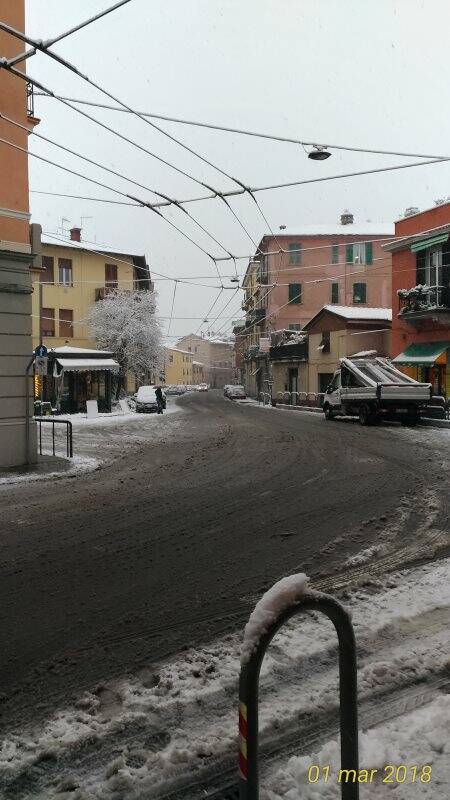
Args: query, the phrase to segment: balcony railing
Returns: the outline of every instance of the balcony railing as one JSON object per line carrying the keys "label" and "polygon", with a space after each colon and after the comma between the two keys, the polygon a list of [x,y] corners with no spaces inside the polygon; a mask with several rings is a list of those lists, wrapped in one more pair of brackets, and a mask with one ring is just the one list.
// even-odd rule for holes
{"label": "balcony railing", "polygon": [[399,316],[409,319],[410,321],[445,315],[450,314],[450,287],[419,285],[409,289],[401,289],[397,292],[399,299]]}
{"label": "balcony railing", "polygon": [[306,338],[304,341],[292,343],[293,344],[283,344],[271,347],[270,350],[270,360],[297,360],[308,361],[308,342]]}

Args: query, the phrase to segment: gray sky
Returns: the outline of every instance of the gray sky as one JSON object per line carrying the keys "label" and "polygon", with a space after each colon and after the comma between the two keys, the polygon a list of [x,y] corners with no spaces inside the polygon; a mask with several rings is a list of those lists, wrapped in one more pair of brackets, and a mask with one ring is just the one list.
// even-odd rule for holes
{"label": "gray sky", "polygon": [[[139,110],[335,144],[450,156],[450,118],[446,110],[450,68],[443,35],[450,23],[450,4],[445,0],[241,0],[135,0],[55,46],[55,50],[125,102]],[[393,221],[411,204],[425,209],[449,192],[450,165],[445,164],[261,193],[257,197],[272,227],[335,223],[344,207],[355,213],[355,221]],[[148,210],[31,194],[33,221],[40,221],[45,231],[55,231],[64,216],[77,225],[84,216],[83,236],[106,245],[145,252],[152,269],[175,277],[209,275],[211,287],[217,285],[213,262]],[[309,161],[301,147],[175,124],[157,123],[247,185],[256,186],[407,162],[399,157],[333,152],[333,157],[322,163]],[[204,193],[201,187],[52,100],[37,97],[38,131],[151,187],[180,199]],[[91,113],[187,172],[221,190],[235,185],[140,120],[126,114],[97,110]],[[27,33],[45,40],[111,4],[112,0],[27,0]],[[233,253],[248,254],[254,248],[221,200],[189,205],[189,211]],[[28,72],[59,94],[102,102],[110,101],[46,56],[38,55],[28,61]],[[113,194],[30,158],[30,188],[115,199]],[[154,196],[31,137],[30,149],[110,185],[154,201]],[[174,317],[203,317],[217,294],[217,289],[178,285]],[[233,207],[256,241],[268,230],[249,196],[232,200]],[[225,253],[176,209],[166,215],[215,256]],[[174,283],[157,282],[160,315],[169,316]],[[196,329],[201,321],[174,319],[170,333],[182,335]],[[240,317],[240,292],[222,315]],[[219,313],[232,293],[224,291],[214,313]],[[232,267],[221,263],[223,274],[232,274]],[[239,261],[239,272],[244,273],[246,261]]]}

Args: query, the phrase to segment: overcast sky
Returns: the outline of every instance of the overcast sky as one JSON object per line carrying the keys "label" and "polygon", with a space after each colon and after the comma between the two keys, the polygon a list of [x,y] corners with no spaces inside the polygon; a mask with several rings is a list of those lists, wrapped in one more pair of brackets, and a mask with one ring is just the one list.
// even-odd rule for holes
{"label": "overcast sky", "polygon": [[[133,0],[129,4],[61,42],[54,49],[119,98],[137,110],[333,144],[450,156],[450,119],[447,108],[450,65],[444,39],[450,23],[449,0],[207,0]],[[57,231],[63,217],[78,225],[83,219],[83,236],[101,244],[145,253],[152,270],[175,277],[209,276],[210,288],[178,284],[171,335],[181,335],[197,329],[217,293],[218,280],[211,260],[148,209],[31,194],[32,219],[41,223],[45,232]],[[343,208],[350,208],[357,221],[394,221],[410,205],[426,208],[449,193],[450,165],[444,164],[260,193],[257,198],[271,226],[336,223]],[[323,163],[309,161],[301,147],[155,120],[158,124],[246,185],[258,186],[408,162],[404,158],[333,151],[333,156]],[[204,194],[202,187],[51,99],[37,98],[38,132],[111,167],[146,186],[180,199]],[[130,114],[87,109],[90,113],[193,176],[221,190],[235,188],[235,184]],[[42,40],[54,36],[109,5],[113,0],[27,0],[27,33]],[[250,254],[254,246],[222,202],[218,199],[187,206],[197,220],[234,254]],[[76,98],[111,102],[45,55],[37,55],[28,61],[28,72],[57,93]],[[30,189],[115,199],[113,193],[30,158]],[[155,196],[31,137],[30,149],[114,187],[154,201]],[[256,243],[268,229],[252,200],[247,196],[230,201]],[[219,256],[225,253],[176,208],[165,214],[208,251]],[[221,314],[221,310],[233,293],[224,290],[212,316],[221,315],[214,328],[225,327],[226,316],[240,317],[240,292]],[[174,282],[157,281],[160,315],[169,316]],[[223,261],[219,268],[228,277],[234,270]],[[245,272],[246,261],[240,260],[239,273]]]}

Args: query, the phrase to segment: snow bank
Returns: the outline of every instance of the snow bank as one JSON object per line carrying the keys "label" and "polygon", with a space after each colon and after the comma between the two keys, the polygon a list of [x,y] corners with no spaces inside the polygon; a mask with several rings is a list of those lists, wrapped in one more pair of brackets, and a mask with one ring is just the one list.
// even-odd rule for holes
{"label": "snow bank", "polygon": [[[447,797],[450,780],[450,695],[443,695],[425,707],[400,717],[360,735],[360,769],[377,770],[372,783],[360,784],[360,800],[385,800],[393,796],[397,800],[443,800]],[[290,758],[286,765],[264,781],[265,787],[261,793],[261,800],[291,800],[300,797],[304,800],[338,800],[341,796],[341,787],[337,780],[340,766],[339,739],[332,739],[317,752],[307,756]],[[411,766],[417,765],[417,780],[413,782],[410,768],[405,783],[382,784],[382,779],[386,775],[384,768],[387,764]],[[327,783],[321,780],[316,783],[308,782],[308,771],[311,765],[330,765],[330,777]],[[430,782],[424,783],[420,781],[421,768],[425,765],[430,765],[432,769]]]}
{"label": "snow bank", "polygon": [[[0,473],[0,487],[16,484],[62,478],[74,477],[84,473],[88,473],[96,470],[101,463],[98,459],[84,456],[75,456],[72,458],[59,459],[67,462],[67,468],[61,470],[48,472],[28,470],[24,472],[10,472],[3,474]],[[53,453],[44,451],[44,455],[51,456]]]}
{"label": "snow bank", "polygon": [[244,632],[244,639],[241,652],[241,664],[247,663],[257,646],[262,635],[266,633],[272,623],[293,603],[298,602],[304,597],[309,579],[304,573],[298,573],[281,579],[269,590],[263,596],[257,604],[249,619]]}

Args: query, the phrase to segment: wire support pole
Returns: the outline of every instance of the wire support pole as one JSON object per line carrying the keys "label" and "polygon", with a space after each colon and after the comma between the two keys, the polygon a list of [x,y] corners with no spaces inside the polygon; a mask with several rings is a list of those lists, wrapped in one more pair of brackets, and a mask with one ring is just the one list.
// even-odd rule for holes
{"label": "wire support pole", "polygon": [[[240,735],[239,772],[239,800],[259,800],[259,772],[258,768],[259,746],[258,712],[259,696],[259,677],[262,663],[268,646],[279,629],[293,616],[306,611],[321,612],[331,620],[337,633],[339,648],[340,743],[341,749],[341,769],[351,771],[349,775],[358,775],[359,764],[358,745],[357,686],[356,642],[350,616],[340,603],[330,596],[310,591],[296,600],[275,619],[261,637],[255,650],[248,661],[242,665],[239,684],[239,731]],[[341,800],[359,800],[359,788],[357,780],[341,782]]]}

